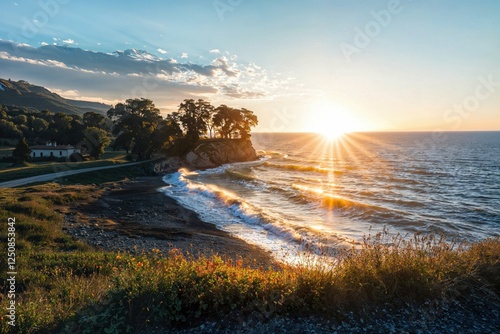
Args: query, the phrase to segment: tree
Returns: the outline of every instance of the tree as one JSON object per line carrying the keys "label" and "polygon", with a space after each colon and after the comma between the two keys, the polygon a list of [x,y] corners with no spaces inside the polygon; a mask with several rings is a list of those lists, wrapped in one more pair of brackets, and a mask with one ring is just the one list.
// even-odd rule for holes
{"label": "tree", "polygon": [[169,146],[173,145],[176,139],[181,138],[183,134],[178,121],[177,120],[175,113],[174,115],[170,114],[161,122],[156,132],[156,136],[159,136],[158,140],[163,142]]}
{"label": "tree", "polygon": [[49,123],[45,120],[42,118],[36,118],[31,121],[31,125],[32,129],[35,134],[39,135],[46,131],[48,129],[49,125]]}
{"label": "tree", "polygon": [[110,138],[108,136],[107,132],[103,130],[96,127],[88,127],[83,130],[83,137],[84,137],[83,141],[82,146],[86,147],[91,157],[98,159],[100,155],[104,153],[104,149],[108,146],[110,142]]}
{"label": "tree", "polygon": [[180,104],[178,113],[179,115],[179,119],[186,133],[185,136],[188,140],[195,142],[199,140],[200,136],[206,133],[208,129],[207,124],[209,118],[211,117],[209,103],[201,99],[196,102],[192,99],[185,99],[183,103]]}
{"label": "tree", "polygon": [[110,131],[112,126],[112,124],[109,119],[106,118],[106,117],[99,113],[95,112],[86,112],[83,116],[83,122],[82,122],[85,127],[95,127],[100,128],[106,131]]}
{"label": "tree", "polygon": [[22,137],[22,133],[14,123],[10,121],[4,119],[0,119],[0,138],[9,138],[11,139],[16,138],[20,138]]}
{"label": "tree", "polygon": [[[72,125],[73,118],[65,113],[59,112],[52,116],[48,131],[48,139],[56,142],[62,144],[69,144],[69,139],[71,135]],[[49,116],[49,113],[44,116]]]}
{"label": "tree", "polygon": [[13,121],[16,125],[27,124],[28,120],[27,116],[25,115],[18,115],[13,118]]}
{"label": "tree", "polygon": [[214,124],[222,138],[233,138],[238,136],[247,140],[250,136],[251,127],[257,125],[258,121],[257,116],[254,115],[253,112],[247,109],[237,109],[229,107],[225,105],[221,105],[215,110],[216,114],[213,116]]}
{"label": "tree", "polygon": [[7,109],[4,107],[6,106],[0,105],[0,119],[4,119],[7,118]]}
{"label": "tree", "polygon": [[83,114],[83,124],[87,127],[95,127],[100,128],[100,125],[104,122],[105,118],[104,116],[98,113],[94,112],[87,112]]}
{"label": "tree", "polygon": [[215,135],[215,125],[213,119],[214,114],[215,110],[214,106],[211,105],[210,102],[199,99],[196,103],[196,105],[200,112],[200,117],[203,122],[204,122],[210,138],[213,138],[213,135]]}
{"label": "tree", "polygon": [[232,135],[236,128],[236,124],[240,121],[240,115],[238,111],[225,105],[221,105],[216,109],[216,113],[214,116],[214,123],[217,128],[221,138],[231,138]]}
{"label": "tree", "polygon": [[31,151],[24,137],[22,137],[18,142],[16,145],[15,149],[13,150],[12,154],[16,162],[20,162],[29,161],[30,157]]}
{"label": "tree", "polygon": [[163,145],[164,140],[160,140],[160,136],[156,134],[162,121],[162,118],[159,111],[151,100],[142,98],[140,99],[128,99],[125,104],[121,103],[118,104],[107,112],[108,117],[113,121],[114,125],[113,133],[117,135],[116,141],[125,147],[131,147],[133,153],[137,154],[138,158],[141,160],[150,158],[153,152]]}
{"label": "tree", "polygon": [[250,137],[251,127],[253,127],[257,125],[258,124],[258,120],[257,116],[253,113],[253,111],[243,108],[239,110],[241,117],[241,122],[238,127],[240,134],[241,138],[245,139],[249,139]]}

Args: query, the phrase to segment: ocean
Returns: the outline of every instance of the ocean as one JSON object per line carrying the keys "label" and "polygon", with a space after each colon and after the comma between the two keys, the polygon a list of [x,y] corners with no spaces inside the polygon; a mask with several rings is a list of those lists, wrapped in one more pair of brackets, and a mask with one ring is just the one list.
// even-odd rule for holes
{"label": "ocean", "polygon": [[490,237],[500,236],[500,132],[456,132],[440,133],[351,133],[333,141],[317,134],[297,133],[260,133],[252,135],[252,142],[260,157],[258,161],[230,164],[202,171],[180,170],[163,178],[168,185],[162,190],[169,196],[178,200],[180,204],[199,213],[202,219],[247,241],[270,251],[278,258],[289,259],[306,250],[316,252],[320,249],[360,245],[364,237],[384,230],[410,238],[416,233],[435,233],[465,241],[475,241]]}

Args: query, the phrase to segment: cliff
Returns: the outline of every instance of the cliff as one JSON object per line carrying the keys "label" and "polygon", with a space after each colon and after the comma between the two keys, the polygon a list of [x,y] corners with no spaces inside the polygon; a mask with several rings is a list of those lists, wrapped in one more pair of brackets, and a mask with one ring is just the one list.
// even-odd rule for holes
{"label": "cliff", "polygon": [[184,158],[186,165],[192,168],[200,169],[217,167],[223,164],[236,162],[251,161],[257,159],[257,155],[250,140],[242,139],[217,139],[215,140],[208,140],[199,142],[194,149],[187,153]]}

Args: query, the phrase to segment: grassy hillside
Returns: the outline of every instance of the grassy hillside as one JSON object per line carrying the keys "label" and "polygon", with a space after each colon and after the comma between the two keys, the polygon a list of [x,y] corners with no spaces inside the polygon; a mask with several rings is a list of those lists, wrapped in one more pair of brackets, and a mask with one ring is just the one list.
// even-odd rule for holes
{"label": "grassy hillside", "polygon": [[[55,331],[90,333],[125,333],[156,324],[179,326],[198,323],[208,319],[233,318],[258,313],[264,320],[276,316],[315,316],[341,320],[350,311],[357,313],[376,306],[396,307],[438,299],[465,300],[472,297],[491,296],[500,294],[500,240],[488,240],[472,245],[451,244],[437,238],[416,236],[408,241],[382,234],[366,239],[362,250],[347,250],[337,255],[338,266],[325,265],[321,266],[306,265],[298,267],[283,266],[280,270],[248,268],[244,260],[233,262],[218,257],[200,258],[186,257],[174,249],[166,255],[154,249],[149,253],[136,256],[125,254],[98,251],[65,234],[62,212],[67,212],[69,203],[87,202],[97,198],[102,190],[93,186],[44,184],[37,186],[3,190],[0,196],[0,221],[6,221],[10,217],[16,217],[17,279],[17,327],[9,327],[4,316],[0,324],[1,333],[27,333]],[[9,301],[5,298],[8,284],[2,276],[0,283],[1,292],[0,307],[5,310]],[[0,239],[6,240],[6,228],[0,230]],[[6,259],[4,255],[0,259],[0,267],[6,268]]]}
{"label": "grassy hillside", "polygon": [[81,101],[76,101],[63,98],[57,94],[51,92],[44,87],[33,85],[25,81],[11,81],[0,78],[0,102],[4,105],[21,107],[29,109],[35,109],[39,111],[45,110],[49,110],[55,113],[60,112],[71,114],[76,114],[81,115],[89,111],[104,113],[109,109],[109,106],[100,103]]}

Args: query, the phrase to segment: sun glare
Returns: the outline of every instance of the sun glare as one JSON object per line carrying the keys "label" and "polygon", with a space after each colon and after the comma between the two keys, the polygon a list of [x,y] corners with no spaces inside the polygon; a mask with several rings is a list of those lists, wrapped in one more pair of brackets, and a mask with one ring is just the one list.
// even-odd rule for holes
{"label": "sun glare", "polygon": [[355,119],[351,116],[349,112],[342,107],[326,102],[320,102],[313,105],[311,109],[310,117],[308,121],[309,125],[308,127],[310,131],[318,133],[322,135],[329,140],[335,140],[347,133],[358,130],[359,127]]}

